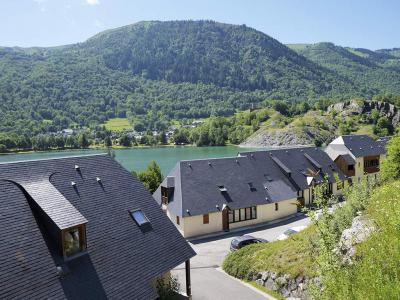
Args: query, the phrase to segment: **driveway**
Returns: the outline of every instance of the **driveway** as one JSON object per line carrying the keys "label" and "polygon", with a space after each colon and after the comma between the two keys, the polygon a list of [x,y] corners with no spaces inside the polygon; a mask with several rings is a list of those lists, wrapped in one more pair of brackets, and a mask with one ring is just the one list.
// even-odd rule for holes
{"label": "driveway", "polygon": [[[310,224],[310,219],[303,216],[299,216],[287,220],[272,224],[247,229],[239,232],[227,233],[226,235],[195,240],[190,243],[197,254],[191,261],[192,293],[194,300],[199,299],[227,299],[231,300],[254,299],[267,299],[256,290],[247,286],[218,270],[222,263],[224,258],[229,252],[230,243],[233,237],[247,234],[270,241],[275,240],[277,236],[290,227],[306,225]],[[177,276],[181,284],[181,289],[185,290],[184,264],[173,270],[173,274]]]}

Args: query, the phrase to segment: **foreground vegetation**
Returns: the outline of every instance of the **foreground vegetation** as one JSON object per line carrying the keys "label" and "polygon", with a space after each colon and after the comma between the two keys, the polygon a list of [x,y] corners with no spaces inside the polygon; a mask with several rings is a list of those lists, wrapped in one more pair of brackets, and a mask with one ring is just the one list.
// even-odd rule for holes
{"label": "foreground vegetation", "polygon": [[[266,244],[249,246],[228,255],[223,264],[224,270],[231,275],[244,279],[250,279],[252,274],[261,271],[270,271],[289,274],[294,277],[301,275],[320,278],[323,285],[323,290],[310,288],[310,293],[317,299],[397,299],[400,294],[400,196],[398,192],[400,188],[400,131],[388,145],[388,157],[382,166],[383,183],[365,181],[361,184],[352,186],[345,191],[346,203],[332,214],[328,213],[328,206],[334,199],[325,197],[317,191],[317,205],[322,209],[323,217],[317,220],[313,211],[309,212],[314,224],[302,232],[289,238],[285,241],[278,241]],[[366,218],[373,221],[375,229],[371,236],[356,247],[356,254],[351,264],[344,263],[339,253],[335,250],[341,237],[343,230],[350,227],[354,217],[360,213]]]}

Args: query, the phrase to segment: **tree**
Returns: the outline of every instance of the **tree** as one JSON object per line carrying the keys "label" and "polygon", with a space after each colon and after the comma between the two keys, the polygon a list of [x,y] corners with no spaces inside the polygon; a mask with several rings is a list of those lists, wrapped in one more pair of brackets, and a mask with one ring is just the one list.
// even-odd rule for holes
{"label": "tree", "polygon": [[108,147],[112,147],[112,141],[110,137],[111,136],[107,136],[104,140],[105,146]]}
{"label": "tree", "polygon": [[88,148],[90,144],[90,142],[86,134],[87,133],[83,133],[79,134],[77,138],[78,146],[81,148]]}
{"label": "tree", "polygon": [[161,145],[166,145],[168,142],[168,138],[167,140],[166,133],[163,131],[162,131],[159,136],[159,141]]}
{"label": "tree", "polygon": [[396,179],[400,179],[400,129],[393,138],[388,142],[387,147],[387,157],[383,161],[381,165],[381,169],[382,179],[385,180]]}
{"label": "tree", "polygon": [[160,168],[158,164],[154,161],[153,161],[148,165],[147,169],[141,172],[136,173],[135,171],[132,171],[132,175],[137,176],[140,181],[144,184],[145,188],[151,192],[152,193],[154,193],[163,180],[163,176]]}
{"label": "tree", "polygon": [[386,136],[392,133],[393,131],[393,127],[391,123],[388,118],[384,117],[380,117],[377,121],[373,128],[374,135],[375,134],[379,136]]}
{"label": "tree", "polygon": [[289,109],[288,105],[284,102],[278,101],[277,100],[274,104],[273,108],[280,113],[285,116],[289,115],[288,114]]}
{"label": "tree", "polygon": [[125,134],[120,138],[120,145],[124,146],[125,147],[130,147],[132,145],[132,141],[131,137]]}

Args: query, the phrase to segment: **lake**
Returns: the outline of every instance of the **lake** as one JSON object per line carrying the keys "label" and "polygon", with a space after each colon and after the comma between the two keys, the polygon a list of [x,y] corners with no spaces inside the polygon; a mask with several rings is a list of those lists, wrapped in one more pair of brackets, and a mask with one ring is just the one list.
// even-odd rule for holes
{"label": "lake", "polygon": [[[184,160],[208,158],[214,158],[232,156],[236,156],[239,151],[253,150],[255,149],[241,148],[234,146],[210,147],[203,147],[178,146],[174,147],[139,148],[125,149],[120,149],[114,150],[116,160],[128,170],[140,171],[146,168],[149,163],[154,159],[160,166],[164,175],[168,174],[169,172],[179,160]],[[41,159],[62,157],[69,156],[77,156],[84,155],[105,153],[105,150],[72,150],[70,151],[59,151],[39,152],[24,154],[10,154],[0,155],[0,162],[6,162]]]}

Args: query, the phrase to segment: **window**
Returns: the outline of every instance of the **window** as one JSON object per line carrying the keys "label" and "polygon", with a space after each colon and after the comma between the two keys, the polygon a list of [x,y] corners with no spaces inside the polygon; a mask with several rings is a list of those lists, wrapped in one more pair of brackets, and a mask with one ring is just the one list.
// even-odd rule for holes
{"label": "window", "polygon": [[251,207],[251,215],[254,220],[255,218],[256,220],[257,216],[256,206],[252,206],[254,207]]}
{"label": "window", "polygon": [[275,203],[275,211],[278,211],[279,209],[279,204],[277,203]]}
{"label": "window", "polygon": [[353,171],[354,169],[354,165],[348,165],[348,171]]}
{"label": "window", "polygon": [[251,208],[249,207],[247,208],[245,208],[245,219],[247,220],[251,219]]}
{"label": "window", "polygon": [[234,211],[230,210],[228,212],[229,219],[229,223],[233,223],[234,221]]}
{"label": "window", "polygon": [[63,231],[63,255],[69,257],[81,252],[86,249],[85,229],[84,225],[76,227],[67,229]]}
{"label": "window", "polygon": [[161,189],[161,200],[162,204],[166,205],[170,202],[172,195],[173,197],[174,191],[174,187],[166,187],[162,186]]}
{"label": "window", "polygon": [[178,215],[176,218],[176,224],[179,225],[180,225],[180,219]]}
{"label": "window", "polygon": [[169,200],[169,193],[168,188],[164,187],[161,187],[161,198],[162,204],[168,204]]}
{"label": "window", "polygon": [[375,159],[371,160],[365,160],[364,163],[364,168],[375,167],[379,167],[379,160]]}
{"label": "window", "polygon": [[203,224],[209,224],[209,214],[203,214]]}
{"label": "window", "polygon": [[234,210],[234,221],[232,222],[235,222],[235,220],[240,221],[240,210]]}
{"label": "window", "polygon": [[254,207],[248,207],[246,208],[233,210],[229,211],[229,223],[234,223],[249,220],[256,219],[257,217],[257,211],[256,206],[252,206]]}
{"label": "window", "polygon": [[133,219],[134,219],[138,226],[142,226],[150,223],[149,221],[145,215],[141,210],[134,210],[136,211],[131,211],[130,213]]}
{"label": "window", "polygon": [[240,209],[240,220],[245,220],[245,208],[241,208],[243,209]]}

